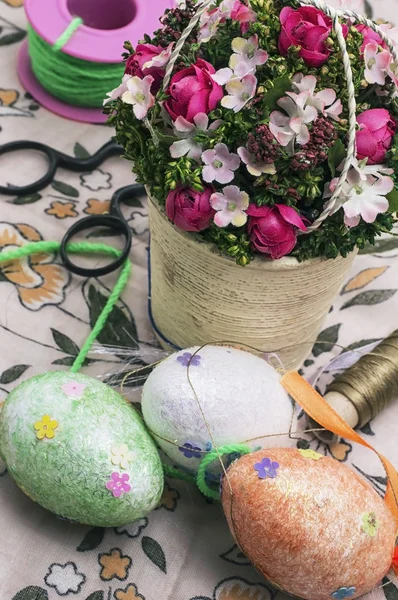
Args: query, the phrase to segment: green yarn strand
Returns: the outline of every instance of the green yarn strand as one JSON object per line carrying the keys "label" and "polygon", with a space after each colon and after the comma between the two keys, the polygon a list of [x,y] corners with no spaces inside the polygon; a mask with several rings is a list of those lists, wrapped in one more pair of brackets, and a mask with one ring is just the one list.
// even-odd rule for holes
{"label": "green yarn strand", "polygon": [[108,63],[90,62],[71,56],[60,50],[80,24],[75,18],[53,46],[44,41],[28,24],[28,31],[29,53],[31,58],[32,68],[35,76],[39,82],[51,95],[68,104],[88,108],[101,108],[107,93],[119,85],[124,72],[124,63]]}
{"label": "green yarn strand", "polygon": [[110,313],[117,302],[128,280],[132,268],[131,261],[127,260],[124,265],[120,276],[113,290],[108,298],[107,302],[96,322],[92,330],[81,349],[70,370],[73,374],[79,371],[83,364],[86,357],[90,350],[93,343],[102,330],[105,325]]}
{"label": "green yarn strand", "polygon": [[219,492],[211,488],[206,481],[206,468],[212,463],[216,461],[220,461],[220,457],[226,454],[237,453],[241,455],[248,454],[252,451],[250,448],[243,444],[231,444],[222,446],[217,449],[206,454],[200,463],[197,474],[196,481],[197,486],[204,496],[214,499],[219,500]]}
{"label": "green yarn strand", "polygon": [[[119,299],[131,273],[132,265],[128,259],[124,264],[119,278],[92,330],[81,349],[74,362],[70,370],[72,373],[76,373],[82,366],[91,348],[93,342],[105,326],[107,319],[113,308]],[[24,257],[40,253],[51,254],[59,251],[61,243],[53,241],[43,241],[41,242],[34,242],[19,248],[0,252],[0,264],[2,263],[20,259]],[[114,257],[120,256],[120,251],[110,246],[101,243],[78,242],[68,244],[67,249],[68,253],[77,254],[103,254]]]}
{"label": "green yarn strand", "polygon": [[178,479],[191,483],[195,483],[195,477],[186,473],[185,473],[179,469],[171,466],[164,463],[162,463],[165,476],[167,476],[173,478]]}
{"label": "green yarn strand", "polygon": [[78,28],[83,24],[83,20],[79,17],[75,17],[69,25],[61,35],[56,41],[52,47],[53,51],[59,51],[66,45],[73,35]]}

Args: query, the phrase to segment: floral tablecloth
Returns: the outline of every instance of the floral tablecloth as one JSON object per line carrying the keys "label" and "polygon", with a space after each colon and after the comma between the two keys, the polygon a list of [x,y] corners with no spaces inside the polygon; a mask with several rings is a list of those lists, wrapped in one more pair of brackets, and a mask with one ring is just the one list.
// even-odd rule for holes
{"label": "floral tablecloth", "polygon": [[[146,518],[117,529],[87,528],[63,522],[31,502],[16,486],[0,462],[0,600],[57,600],[60,596],[82,600],[269,600],[284,597],[262,580],[234,544],[219,506],[205,501],[192,486],[168,479],[160,507]],[[0,402],[20,382],[36,373],[68,367],[72,362],[115,281],[113,274],[96,281],[71,278],[54,257],[24,260],[17,269],[0,268]],[[398,239],[390,238],[378,241],[376,248],[366,251],[357,258],[341,294],[336,300],[320,339],[303,369],[306,376],[340,352],[340,346],[358,345],[385,336],[398,327]],[[59,169],[51,186],[41,192],[20,198],[1,197],[0,228],[0,249],[8,245],[21,246],[31,240],[59,240],[70,225],[82,216],[106,212],[113,190],[132,182],[129,164],[114,157],[92,173],[72,174]],[[0,143],[25,138],[38,140],[79,157],[92,153],[111,137],[111,131],[105,127],[69,122],[42,109],[21,87],[16,74],[16,64],[19,45],[25,36],[26,22],[21,0],[0,0]],[[147,259],[148,227],[146,203],[143,198],[134,200],[125,211],[134,235],[132,255],[134,270],[121,304],[112,314],[108,325],[98,341],[111,346],[124,346],[136,352],[137,340],[148,349],[153,341],[147,315]],[[302,447],[311,447],[350,464],[381,493],[385,490],[386,479],[376,456],[343,440],[332,446],[321,446],[310,436],[292,442]],[[396,402],[362,431],[366,439],[398,465],[396,434],[398,407]],[[1,182],[21,184],[32,180],[44,169],[40,157],[17,153],[0,159]],[[108,355],[94,354],[95,361],[85,368],[87,373],[104,376],[124,367],[110,362]],[[389,18],[398,8],[396,0],[373,0],[377,17]],[[398,599],[398,587],[386,579],[383,587],[373,592],[372,598]]]}

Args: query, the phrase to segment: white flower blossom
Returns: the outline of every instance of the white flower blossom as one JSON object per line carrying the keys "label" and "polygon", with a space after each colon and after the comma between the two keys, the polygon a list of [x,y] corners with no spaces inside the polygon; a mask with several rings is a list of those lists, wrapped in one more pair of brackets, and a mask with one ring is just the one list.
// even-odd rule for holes
{"label": "white flower blossom", "polygon": [[294,155],[294,145],[296,141],[299,145],[304,145],[308,143],[310,139],[308,124],[316,119],[318,114],[316,108],[306,104],[309,97],[309,92],[302,92],[294,97],[287,96],[278,100],[278,105],[286,111],[287,115],[279,111],[273,111],[270,116],[270,122],[269,127],[271,132],[280,144],[285,147],[290,155]]}
{"label": "white flower blossom", "polygon": [[149,109],[153,106],[155,101],[154,97],[150,92],[151,86],[154,80],[154,79],[151,75],[147,75],[144,79],[134,76],[129,78],[126,82],[127,90],[122,94],[121,98],[123,102],[132,105],[134,114],[138,120],[143,120],[146,116]]}
{"label": "white flower blossom", "polygon": [[186,155],[191,158],[199,162],[202,152],[202,145],[194,139],[198,133],[205,134],[215,130],[221,125],[222,121],[218,119],[209,125],[209,117],[204,113],[198,113],[194,118],[194,123],[190,123],[183,116],[178,116],[174,124],[174,129],[176,136],[182,139],[173,143],[170,147],[170,153],[173,158],[179,158]]}
{"label": "white flower blossom", "polygon": [[339,120],[339,116],[343,109],[340,98],[336,100],[336,92],[332,89],[328,88],[315,93],[317,81],[313,75],[305,76],[300,72],[293,77],[293,93],[287,91],[287,95],[295,99],[299,93],[307,92],[309,94],[305,105],[315,107],[323,116],[327,116],[335,120]]}

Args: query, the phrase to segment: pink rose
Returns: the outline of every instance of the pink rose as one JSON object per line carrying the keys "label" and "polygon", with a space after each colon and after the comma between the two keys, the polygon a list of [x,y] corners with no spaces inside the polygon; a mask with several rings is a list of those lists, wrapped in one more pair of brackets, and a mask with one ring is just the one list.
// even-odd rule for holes
{"label": "pink rose", "polygon": [[199,192],[187,187],[180,186],[168,194],[166,201],[166,213],[168,217],[176,226],[185,231],[194,232],[199,232],[209,227],[215,213],[210,204],[210,198],[214,191],[213,187],[206,187],[203,192]]}
{"label": "pink rose", "polygon": [[171,97],[163,104],[174,121],[178,116],[182,116],[188,121],[192,123],[194,116],[199,113],[203,113],[207,114],[216,108],[218,103],[224,95],[222,87],[211,78],[211,74],[215,74],[215,69],[211,64],[202,59],[198,59],[195,65],[193,65],[178,72],[172,77],[168,93]]}
{"label": "pink rose", "polygon": [[125,74],[136,76],[142,79],[147,75],[151,75],[154,79],[154,80],[151,86],[151,93],[156,94],[159,90],[165,73],[165,69],[159,66],[152,66],[145,68],[144,65],[160,55],[165,50],[160,46],[155,46],[151,44],[138,44],[135,53],[130,56],[129,57],[126,62]]}
{"label": "pink rose", "polygon": [[[283,8],[280,14],[280,20],[282,27],[279,39],[279,51],[282,55],[286,55],[290,46],[297,46],[301,47],[299,54],[310,67],[319,67],[327,61],[331,53],[325,44],[326,39],[328,38],[332,30],[332,20],[321,11],[311,6],[304,6],[296,10],[290,7]],[[344,35],[346,36],[348,32],[347,26],[343,24]]]}
{"label": "pink rose", "polygon": [[281,204],[277,204],[272,207],[266,206],[259,207],[254,204],[250,204],[246,212],[249,216],[248,225],[248,230],[251,242],[256,250],[261,253],[270,255],[272,259],[278,259],[290,253],[296,245],[297,238],[295,226],[304,231],[306,227],[300,215],[291,207]]}
{"label": "pink rose", "polygon": [[368,164],[380,164],[384,162],[387,152],[391,147],[393,138],[395,134],[397,125],[390,114],[387,109],[371,109],[363,112],[357,116],[357,121],[360,126],[360,128],[356,135],[357,151],[357,158],[361,160],[368,157]]}

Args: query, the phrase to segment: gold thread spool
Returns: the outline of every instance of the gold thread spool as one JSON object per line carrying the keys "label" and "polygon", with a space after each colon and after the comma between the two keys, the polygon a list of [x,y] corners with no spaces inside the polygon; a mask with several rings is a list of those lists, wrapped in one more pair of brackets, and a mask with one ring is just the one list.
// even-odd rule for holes
{"label": "gold thread spool", "polygon": [[[338,377],[328,386],[324,398],[335,411],[353,428],[357,427],[361,428],[385,409],[398,394],[398,330],[395,331],[385,339],[371,352],[360,358],[358,362]],[[314,433],[320,440],[326,443],[333,443],[337,441],[337,436],[324,429]],[[314,420],[309,419],[310,426],[315,428],[320,427]]]}

